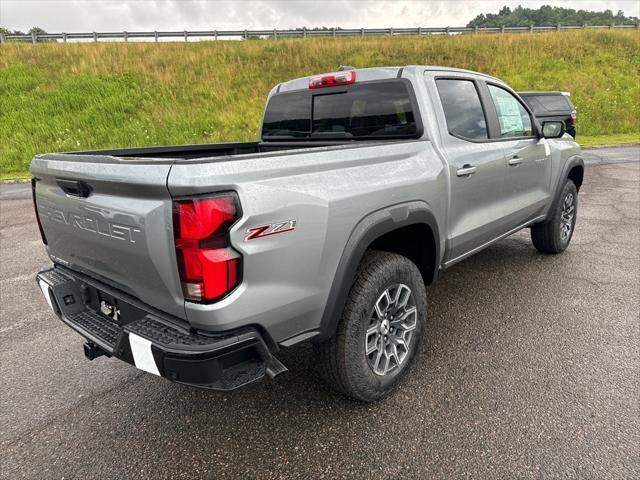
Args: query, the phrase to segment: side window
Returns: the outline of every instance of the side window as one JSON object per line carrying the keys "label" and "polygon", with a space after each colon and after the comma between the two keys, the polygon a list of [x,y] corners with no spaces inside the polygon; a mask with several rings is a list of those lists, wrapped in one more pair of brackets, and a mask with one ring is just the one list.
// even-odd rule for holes
{"label": "side window", "polygon": [[487,123],[477,90],[473,81],[460,79],[437,79],[436,83],[439,94],[446,118],[449,133],[469,139],[476,140],[488,139]]}
{"label": "side window", "polygon": [[516,97],[506,90],[502,88],[489,84],[488,87],[496,109],[500,127],[500,133],[502,138],[517,137],[528,137],[533,136],[532,121],[528,112]]}

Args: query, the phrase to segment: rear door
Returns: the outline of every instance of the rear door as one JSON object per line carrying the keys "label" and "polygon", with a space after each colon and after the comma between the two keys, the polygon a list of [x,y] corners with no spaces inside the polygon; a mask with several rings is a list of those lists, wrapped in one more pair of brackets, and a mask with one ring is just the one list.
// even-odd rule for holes
{"label": "rear door", "polygon": [[47,250],[53,261],[107,283],[151,305],[174,315],[184,318],[184,302],[178,277],[172,226],[172,203],[166,184],[172,161],[135,159],[129,160],[106,156],[60,154],[35,157],[30,169],[36,180],[36,199],[37,209],[47,243]]}
{"label": "rear door", "polygon": [[506,160],[506,171],[504,189],[504,213],[508,228],[513,229],[540,215],[548,203],[550,194],[551,166],[550,149],[546,140],[538,138],[537,131],[532,114],[516,96],[504,86],[487,82],[490,104],[489,113],[493,131],[491,135],[500,140],[499,144],[503,147]]}
{"label": "rear door", "polygon": [[504,148],[500,143],[490,141],[487,117],[480,99],[479,82],[475,79],[462,76],[436,78],[435,82],[444,119],[442,123],[447,125],[446,131],[441,129],[443,150],[447,158],[451,182],[451,194],[448,231],[450,244],[448,258],[444,261],[453,261],[489,242],[504,232],[503,202],[504,198],[503,187],[505,168]]}

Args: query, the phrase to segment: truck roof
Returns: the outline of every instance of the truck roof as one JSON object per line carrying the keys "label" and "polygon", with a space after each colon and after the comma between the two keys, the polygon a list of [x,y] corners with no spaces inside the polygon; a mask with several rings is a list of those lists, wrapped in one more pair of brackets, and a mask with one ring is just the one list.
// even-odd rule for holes
{"label": "truck roof", "polygon": [[501,83],[505,83],[500,79],[495,77],[481,72],[471,70],[452,67],[439,66],[419,65],[413,65],[410,67],[424,69],[428,71],[445,71],[457,73],[463,73],[476,75],[484,77],[495,81]]}
{"label": "truck roof", "polygon": [[[503,84],[503,81],[495,77],[480,72],[452,67],[427,65],[407,65],[405,66],[393,66],[360,68],[355,68],[358,80],[373,80],[397,78],[400,70],[423,70],[437,72],[464,73],[484,77]],[[304,89],[308,88],[308,82],[309,78],[331,72],[318,72],[311,75],[290,80],[277,85],[272,93],[287,91]]]}

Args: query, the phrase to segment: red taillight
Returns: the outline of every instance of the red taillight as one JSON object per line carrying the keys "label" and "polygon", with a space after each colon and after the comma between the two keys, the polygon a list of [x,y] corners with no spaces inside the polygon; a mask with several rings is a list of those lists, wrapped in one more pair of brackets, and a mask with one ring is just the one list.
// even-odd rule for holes
{"label": "red taillight", "polygon": [[234,197],[228,196],[207,199],[182,201],[178,202],[180,223],[180,238],[199,240],[210,237],[224,225],[235,221],[235,204]]}
{"label": "red taillight", "polygon": [[577,114],[576,110],[573,110],[571,113],[571,123],[574,124],[576,123]]}
{"label": "red taillight", "polygon": [[35,214],[38,226],[41,236],[41,238],[44,244],[47,245],[47,240],[45,235],[43,229],[39,216],[36,198],[36,179],[32,177],[31,181],[32,189],[32,196]]}
{"label": "red taillight", "polygon": [[352,70],[347,71],[342,71],[311,77],[308,85],[310,89],[328,87],[351,84],[355,83],[356,77],[356,72]]}
{"label": "red taillight", "polygon": [[239,218],[236,196],[231,194],[207,198],[174,201],[175,243],[179,269],[185,297],[190,300],[208,302],[215,300],[227,294],[239,283],[240,271],[240,254],[230,247],[228,235],[229,227]]}

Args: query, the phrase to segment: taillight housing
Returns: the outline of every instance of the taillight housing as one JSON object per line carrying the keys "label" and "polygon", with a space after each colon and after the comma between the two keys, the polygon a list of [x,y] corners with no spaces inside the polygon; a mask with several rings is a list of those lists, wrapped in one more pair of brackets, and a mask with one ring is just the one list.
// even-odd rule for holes
{"label": "taillight housing", "polygon": [[32,197],[34,209],[38,227],[41,235],[42,242],[47,246],[47,241],[39,216],[36,197],[36,185],[37,179],[32,177],[31,181],[32,193]]}
{"label": "taillight housing", "polygon": [[356,72],[352,70],[343,71],[325,74],[312,77],[309,80],[308,88],[312,89],[319,88],[351,84],[355,83],[356,77]]}
{"label": "taillight housing", "polygon": [[576,110],[572,110],[571,115],[571,123],[574,124],[576,123],[577,114]]}
{"label": "taillight housing", "polygon": [[175,245],[179,271],[184,295],[187,300],[205,303],[213,302],[228,294],[239,284],[241,275],[241,255],[231,247],[229,236],[230,227],[240,216],[238,199],[235,193],[225,193],[211,197],[174,200],[173,208]]}

